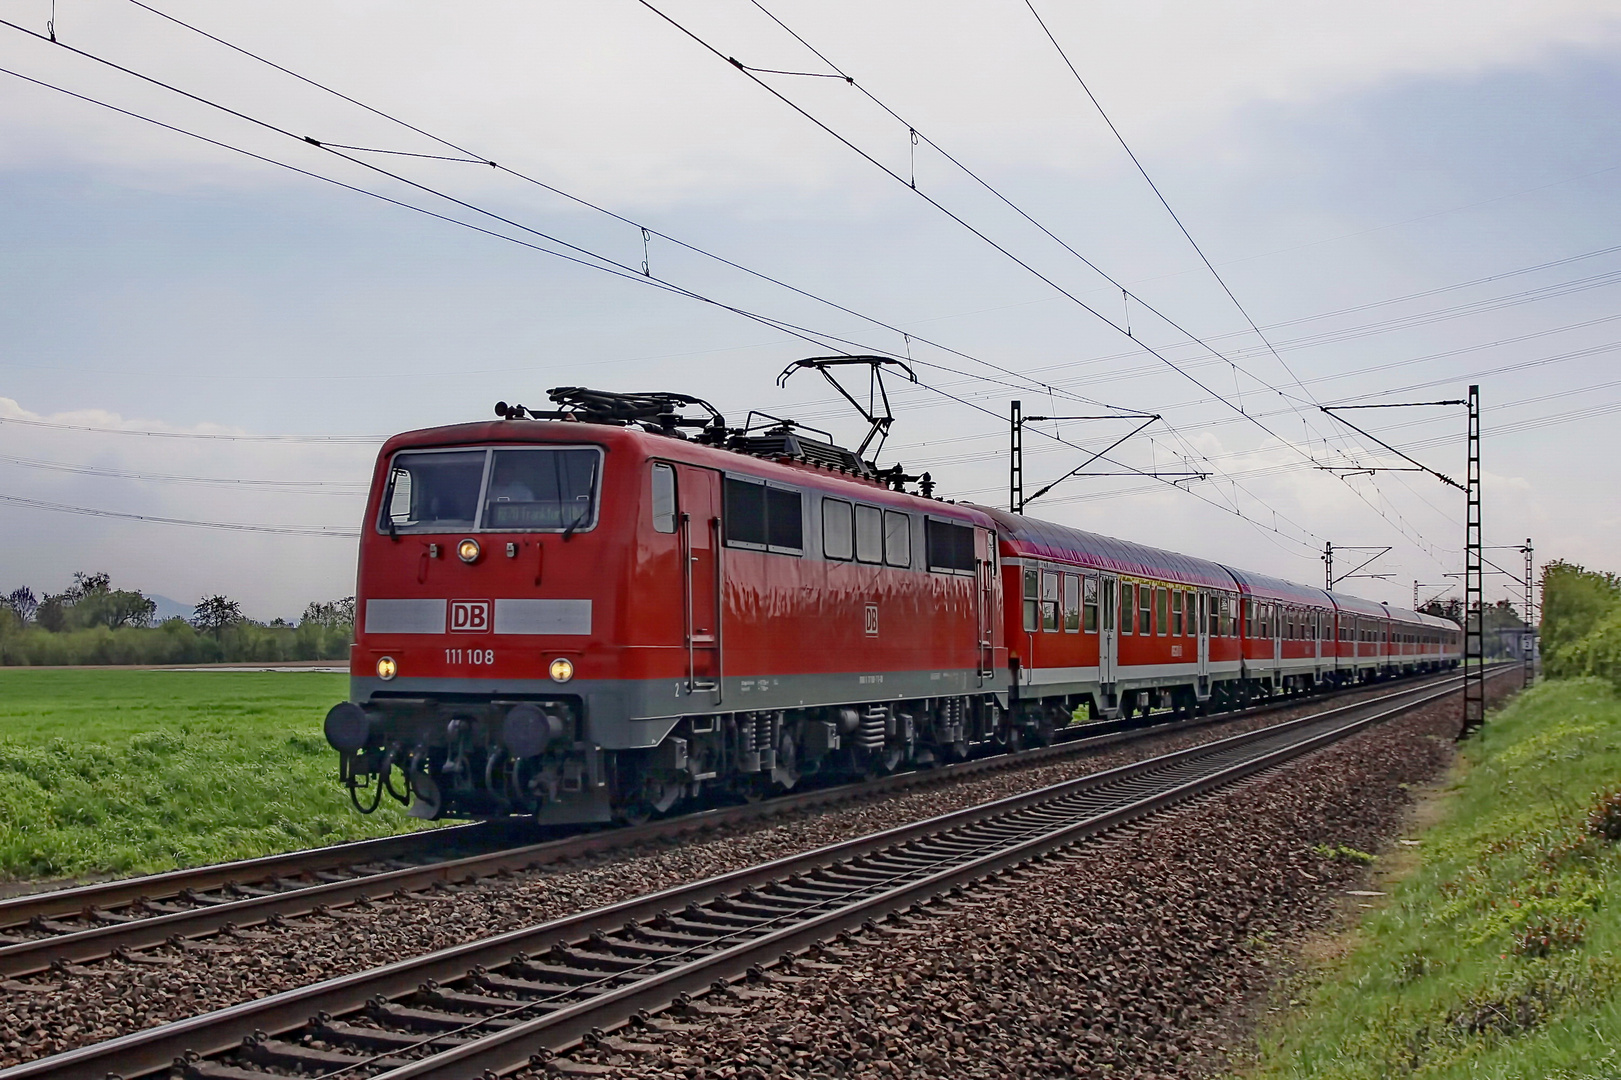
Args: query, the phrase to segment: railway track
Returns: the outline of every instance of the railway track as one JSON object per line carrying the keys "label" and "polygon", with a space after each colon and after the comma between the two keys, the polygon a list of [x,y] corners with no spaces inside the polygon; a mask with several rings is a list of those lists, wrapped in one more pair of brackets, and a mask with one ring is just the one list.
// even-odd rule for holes
{"label": "railway track", "polygon": [[[81,964],[164,944],[192,945],[217,933],[249,929],[287,918],[332,910],[494,875],[519,872],[584,855],[703,832],[788,813],[952,782],[972,775],[1027,766],[1130,741],[1156,737],[1369,691],[1360,688],[1312,699],[1283,698],[1250,709],[1130,728],[1116,721],[1084,725],[1055,745],[889,776],[878,780],[812,789],[753,804],[709,810],[640,825],[535,842],[522,822],[480,823],[202,867],[0,900],[0,978],[20,978],[63,964]],[[1404,685],[1395,694],[1420,693],[1433,678]]]}
{"label": "railway track", "polygon": [[261,1080],[287,1073],[444,1080],[510,1072],[636,1019],[655,1027],[667,1023],[650,1015],[675,1005],[699,1011],[724,1011],[689,1000],[715,987],[809,963],[805,951],[845,931],[878,927],[879,920],[1252,775],[1454,693],[1461,680],[1451,677],[1438,686],[1408,687],[1308,716],[606,907],[268,997],[0,1071],[0,1080],[102,1080],[111,1073],[128,1080],[175,1068],[192,1080]]}

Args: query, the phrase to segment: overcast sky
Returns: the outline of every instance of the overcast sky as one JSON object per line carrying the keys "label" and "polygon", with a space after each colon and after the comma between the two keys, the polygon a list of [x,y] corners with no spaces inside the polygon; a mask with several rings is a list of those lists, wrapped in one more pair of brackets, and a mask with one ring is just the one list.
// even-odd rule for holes
{"label": "overcast sky", "polygon": [[[1008,400],[1035,414],[1161,413],[1093,471],[1200,472],[1204,481],[1076,476],[1030,508],[1054,520],[1318,584],[1322,545],[1394,547],[1347,590],[1401,604],[1440,593],[1461,564],[1463,495],[1421,472],[1347,476],[1349,467],[1405,464],[1319,412],[1319,404],[1450,399],[1482,386],[1487,541],[1619,571],[1621,400],[1621,12],[1603,2],[1078,5],[1036,0],[1037,12],[1240,304],[1231,300],[1140,175],[1023,0],[932,0],[928,3],[685,0],[442,4],[152,1],[154,8],[420,129],[368,112],[126,0],[56,0],[31,0],[1,0],[0,101],[0,498],[0,535],[0,589],[60,590],[80,568],[183,601],[222,591],[264,619],[353,591],[354,539],[377,438],[405,429],[484,418],[497,398],[536,404],[557,384],[695,393],[740,421],[750,408],[795,417],[859,442],[859,420],[808,376],[773,385],[786,363],[830,350],[719,304],[915,360],[922,385],[895,392],[898,420],[881,460],[932,471],[944,496],[1005,505]],[[1461,408],[1349,413],[1355,422],[1451,477],[1465,470]],[[1046,424],[1026,435],[1028,491],[1064,473],[1135,426],[1112,420]],[[668,236],[804,291],[794,292],[675,245]],[[726,61],[783,73],[757,76],[825,129]],[[447,221],[317,179],[323,177],[453,219]],[[227,145],[213,144],[104,108],[106,104]],[[285,530],[217,529],[105,514]],[[1517,551],[1487,553],[1517,572]]]}

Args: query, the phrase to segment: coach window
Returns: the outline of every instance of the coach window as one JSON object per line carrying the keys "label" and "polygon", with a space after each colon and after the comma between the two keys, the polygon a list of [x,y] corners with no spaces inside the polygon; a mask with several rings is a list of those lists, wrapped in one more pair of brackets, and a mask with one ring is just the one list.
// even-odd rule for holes
{"label": "coach window", "polygon": [[1053,632],[1059,630],[1059,574],[1053,571],[1041,571],[1041,589],[1042,627],[1044,631]]}
{"label": "coach window", "polygon": [[881,511],[876,507],[857,505],[855,509],[855,552],[857,561],[865,563],[881,563],[883,554],[883,531]]}
{"label": "coach window", "polygon": [[1150,635],[1152,631],[1152,611],[1154,590],[1150,586],[1138,585],[1138,631],[1139,635]]}
{"label": "coach window", "polygon": [[653,463],[651,471],[651,500],[653,529],[659,533],[674,533],[676,529],[676,483],[673,467],[667,464]]}
{"label": "coach window", "polygon": [[1155,588],[1155,597],[1156,616],[1155,625],[1156,633],[1161,636],[1166,636],[1170,631],[1169,614],[1169,605],[1168,591],[1163,588]]}
{"label": "coach window", "polygon": [[1082,616],[1084,633],[1097,633],[1099,625],[1098,581],[1095,577],[1087,576],[1082,579]]}
{"label": "coach window", "polygon": [[1173,590],[1170,598],[1171,610],[1171,628],[1172,636],[1184,637],[1184,598],[1182,590]]}
{"label": "coach window", "polygon": [[1134,634],[1136,586],[1131,583],[1122,583],[1121,588],[1119,634],[1129,635]]}
{"label": "coach window", "polygon": [[884,561],[888,566],[905,568],[910,566],[911,545],[910,536],[910,517],[902,512],[884,511],[883,516],[884,542]]}
{"label": "coach window", "polygon": [[854,536],[853,507],[851,503],[823,496],[821,503],[823,542],[823,552],[825,557],[832,560],[850,561],[854,554]]}
{"label": "coach window", "polygon": [[1025,568],[1022,575],[1023,581],[1023,624],[1025,632],[1035,632],[1039,625],[1039,575],[1037,569]]}
{"label": "coach window", "polygon": [[1076,633],[1080,631],[1081,622],[1080,603],[1080,578],[1073,574],[1065,574],[1063,578],[1063,626],[1066,633]]}

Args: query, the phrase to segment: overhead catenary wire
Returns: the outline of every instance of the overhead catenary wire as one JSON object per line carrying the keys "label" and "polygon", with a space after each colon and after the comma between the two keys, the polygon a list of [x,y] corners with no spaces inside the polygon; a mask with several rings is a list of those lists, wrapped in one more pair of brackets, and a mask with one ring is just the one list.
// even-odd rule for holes
{"label": "overhead catenary wire", "polygon": [[[595,253],[567,243],[559,238],[539,233],[507,218],[493,214],[464,200],[460,200],[437,191],[425,185],[419,184],[409,179],[382,169],[370,163],[359,161],[345,154],[338,154],[339,157],[352,161],[365,167],[370,168],[384,175],[410,185],[422,191],[442,197],[447,198],[458,205],[474,211],[481,214],[486,214],[512,226],[541,236],[549,242],[558,244],[576,251],[580,252],[589,259],[596,259],[607,263],[611,266],[627,272],[624,276],[628,276],[629,272],[633,272],[623,264],[619,263],[615,260],[608,259]],[[731,310],[745,317],[753,318],[774,329],[785,332],[793,333],[796,331],[801,331],[797,335],[821,345],[829,340],[843,344],[854,344],[847,339],[843,339],[830,335],[823,335],[822,339],[806,337],[806,333],[816,333],[803,327],[797,327],[793,324],[765,316],[761,316],[757,313],[749,312],[731,305],[724,304],[713,300],[677,286],[670,285],[670,291],[676,292],[682,295],[687,295],[702,300],[707,303],[712,303],[727,310]],[[282,162],[278,162],[264,158],[260,155],[250,155],[256,157],[262,160],[271,161],[271,163],[280,165],[292,168],[296,171],[303,172],[307,175],[314,175],[318,178],[327,180],[352,190],[382,198],[397,205],[416,210],[444,220],[496,236],[500,238],[522,243],[522,241],[502,233],[475,226],[470,223],[454,218],[428,211],[424,208],[416,206],[383,196],[378,193],[359,188],[336,181],[329,177],[320,176],[319,174],[311,174],[306,170],[299,170],[295,167],[289,166]],[[136,76],[163,86],[168,89],[175,89],[177,93],[181,93],[205,104],[214,104],[204,99],[169,86],[151,78],[129,70],[118,65],[114,64],[111,65]],[[255,122],[286,135],[293,135],[291,133],[272,125],[267,124],[262,121],[258,121],[238,111],[215,105],[215,107],[223,108],[233,115]],[[548,254],[559,255],[560,253],[541,247],[535,248]],[[583,265],[591,265],[597,269],[605,268],[589,262],[584,262]],[[987,410],[980,409],[988,415],[996,415],[998,420],[1001,419],[999,415],[991,413]],[[1235,507],[1233,511],[1237,513],[1242,517],[1246,516]],[[1276,433],[1271,433],[1282,442],[1286,443],[1289,441],[1276,436]],[[93,56],[90,57],[104,63],[110,63]],[[215,145],[226,145],[213,140],[207,140],[215,143]],[[90,54],[84,54],[82,50],[75,49],[73,50],[87,56]],[[314,140],[305,140],[317,145],[320,144]],[[171,130],[181,130],[168,125],[163,125],[171,128]],[[929,386],[928,389],[937,391],[937,388]],[[580,262],[582,260],[576,259],[570,259],[570,261]],[[1021,373],[1016,373],[1022,378],[1027,378]],[[227,148],[234,149],[241,149],[232,147],[227,146]],[[975,377],[983,379],[983,376],[975,376]],[[188,132],[181,132],[187,134],[193,134]],[[11,25],[15,28],[15,24],[6,24]],[[527,244],[524,246],[536,246]],[[640,278],[644,275],[636,275]],[[83,97],[83,95],[74,95],[76,96]],[[105,103],[96,102],[100,105]],[[40,80],[29,80],[37,82]],[[84,100],[95,100],[87,98]],[[1077,446],[1076,449],[1083,449]],[[40,85],[50,85],[42,83]],[[126,112],[128,110],[118,110]],[[148,118],[142,117],[142,119],[150,119]],[[969,373],[959,373],[966,375]],[[1309,529],[1304,531],[1309,533]],[[953,395],[947,395],[949,398]],[[958,398],[954,400],[962,400]]]}
{"label": "overhead catenary wire", "polygon": [[[455,197],[439,193],[427,186],[397,175],[375,165],[329,150],[337,156],[431,194],[438,194],[452,202],[523,230],[578,253],[581,257],[543,247],[498,231],[480,226],[292,165],[146,116],[8,69],[0,68],[1,72],[108,109],[249,157],[313,178],[457,225],[630,280],[649,282],[672,292],[699,300],[801,338],[820,347],[833,348],[839,345],[847,345],[892,356],[893,352],[830,335],[817,338],[814,331],[721,302],[657,278],[638,273],[627,265],[520,224]],[[309,145],[320,145],[276,125],[206,99],[76,47],[63,46],[76,54],[217,109],[271,131]],[[921,381],[920,386],[1002,421],[1000,415]],[[1255,525],[1256,521],[1236,506],[1226,507],[1200,496],[1196,497]],[[0,24],[36,38],[39,34],[0,18]],[[1102,458],[1108,463],[1133,472],[1141,472],[1129,465],[1112,458]],[[1086,449],[1043,431],[1045,437],[1052,438],[1084,453]],[[1164,481],[1181,490],[1188,490],[1168,480]],[[1300,526],[1295,526],[1309,535],[1314,535]]]}
{"label": "overhead catenary wire", "polygon": [[355,539],[360,535],[358,530],[327,526],[309,525],[254,524],[187,519],[110,510],[49,502],[0,493],[0,502],[53,512],[94,517],[133,520],[151,523],[229,531],[350,539]]}
{"label": "overhead catenary wire", "polygon": [[[1296,385],[1310,397],[1311,393],[1267,337],[1190,232],[1164,195],[1159,186],[1151,177],[1114,122],[1110,117],[1031,0],[1025,0],[1026,6],[1074,78],[1162,206],[1231,302]],[[1127,335],[1131,335],[1128,320]]]}
{"label": "overhead catenary wire", "polygon": [[[132,4],[218,44],[466,156],[462,160],[486,164],[509,176],[639,230],[644,239],[653,236],[732,269],[792,292],[889,331],[1010,376],[1021,378],[1041,389],[1051,392],[1054,388],[1014,370],[932,340],[711,251],[703,247],[611,210],[597,203],[479,154],[464,146],[302,74],[139,0],[129,0]],[[1114,407],[1088,398],[1076,398],[1086,403]],[[651,269],[649,259],[642,264],[644,275]],[[940,366],[924,360],[916,360],[932,367]]]}
{"label": "overhead catenary wire", "polygon": [[[835,129],[763,80],[738,61],[648,0],[636,1],[712,55],[727,62],[772,96],[896,182],[902,184],[933,207],[1103,323],[1124,335],[1123,327],[1086,302],[894,171]],[[877,105],[1025,219],[1119,289],[1124,287],[948,152],[935,143],[812,46],[756,0],[750,1],[809,49]],[[1239,414],[1251,418],[1241,404],[1233,402],[1157,350],[1134,338],[1142,349]],[[1316,458],[1309,446],[1301,447],[1257,419],[1250,421],[1275,440],[1315,464]],[[1138,296],[1139,304],[1187,337],[1221,357],[1220,353]],[[1410,539],[1412,535],[1354,488],[1356,496]],[[1247,375],[1287,400],[1291,395],[1246,371]],[[1229,360],[1236,379],[1239,368]]]}

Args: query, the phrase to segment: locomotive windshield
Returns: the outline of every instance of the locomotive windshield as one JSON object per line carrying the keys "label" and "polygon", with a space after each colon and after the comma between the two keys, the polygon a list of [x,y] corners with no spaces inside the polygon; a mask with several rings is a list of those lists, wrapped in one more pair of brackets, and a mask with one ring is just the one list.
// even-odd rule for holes
{"label": "locomotive windshield", "polygon": [[380,531],[573,531],[594,525],[595,499],[601,453],[593,448],[494,448],[475,450],[403,452],[394,458],[379,527]]}

